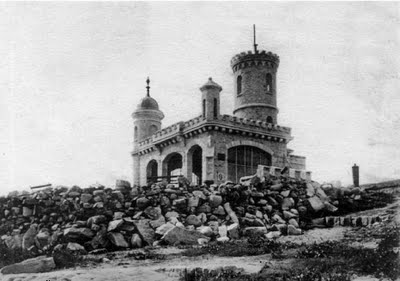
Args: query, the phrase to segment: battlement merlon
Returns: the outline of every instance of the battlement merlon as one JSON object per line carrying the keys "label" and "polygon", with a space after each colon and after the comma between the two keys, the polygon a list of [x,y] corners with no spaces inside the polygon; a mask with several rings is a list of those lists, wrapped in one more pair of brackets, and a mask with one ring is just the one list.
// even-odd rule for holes
{"label": "battlement merlon", "polygon": [[251,52],[253,51],[243,52],[234,56],[231,60],[231,66],[234,70],[239,66],[241,67],[240,68],[248,66],[254,64],[256,65],[261,64],[265,65],[267,62],[271,63],[277,68],[279,65],[280,60],[278,55],[275,54],[271,52],[266,52],[265,50],[261,50],[263,51]]}

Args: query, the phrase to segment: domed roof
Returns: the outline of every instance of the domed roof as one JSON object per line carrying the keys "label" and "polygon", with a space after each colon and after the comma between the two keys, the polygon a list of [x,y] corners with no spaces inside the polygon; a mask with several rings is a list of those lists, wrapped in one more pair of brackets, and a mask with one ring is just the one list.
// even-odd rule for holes
{"label": "domed roof", "polygon": [[213,81],[211,77],[208,80],[200,89],[202,91],[206,89],[216,88],[217,89],[220,91],[222,91],[222,87]]}
{"label": "domed roof", "polygon": [[139,110],[159,110],[159,107],[157,102],[154,98],[150,97],[150,88],[149,83],[150,85],[150,81],[149,76],[146,81],[147,85],[146,87],[147,89],[147,93],[146,97],[144,97],[138,105],[137,108]]}
{"label": "domed roof", "polygon": [[137,108],[140,109],[157,110],[159,110],[159,107],[157,101],[153,98],[149,96],[147,96],[143,98],[140,103],[139,103]]}

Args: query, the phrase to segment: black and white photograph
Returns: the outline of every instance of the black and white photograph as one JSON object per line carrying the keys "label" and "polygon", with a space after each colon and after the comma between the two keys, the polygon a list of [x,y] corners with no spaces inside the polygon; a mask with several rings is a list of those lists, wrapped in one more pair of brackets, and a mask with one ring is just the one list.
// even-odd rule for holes
{"label": "black and white photograph", "polygon": [[400,1],[338,1],[203,1],[1,1],[0,9],[0,280],[9,281],[292,281],[400,281]]}

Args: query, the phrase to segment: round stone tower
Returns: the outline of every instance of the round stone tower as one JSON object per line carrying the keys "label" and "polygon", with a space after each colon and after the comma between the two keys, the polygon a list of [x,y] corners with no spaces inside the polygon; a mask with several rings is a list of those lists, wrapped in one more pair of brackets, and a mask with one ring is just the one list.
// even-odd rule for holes
{"label": "round stone tower", "polygon": [[149,85],[150,81],[147,77],[147,95],[141,101],[138,105],[136,110],[133,112],[132,116],[134,123],[134,149],[136,149],[139,141],[151,136],[157,131],[161,129],[161,121],[164,117],[164,115],[159,109],[157,101],[150,96],[150,87]]}
{"label": "round stone tower", "polygon": [[276,76],[279,63],[279,56],[270,52],[256,50],[258,45],[254,44],[254,52],[250,51],[247,53],[243,52],[233,57],[231,61],[231,65],[234,75],[234,86],[235,104],[233,114],[238,117],[264,121],[275,124],[277,123],[277,114],[278,114],[276,90]]}

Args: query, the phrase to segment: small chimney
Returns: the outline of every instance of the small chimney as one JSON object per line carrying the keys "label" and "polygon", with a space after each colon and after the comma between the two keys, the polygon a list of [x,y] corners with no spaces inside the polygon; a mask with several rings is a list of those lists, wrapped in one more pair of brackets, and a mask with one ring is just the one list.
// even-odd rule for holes
{"label": "small chimney", "polygon": [[353,181],[354,187],[359,187],[359,165],[358,167],[355,163],[353,167],[352,166]]}

